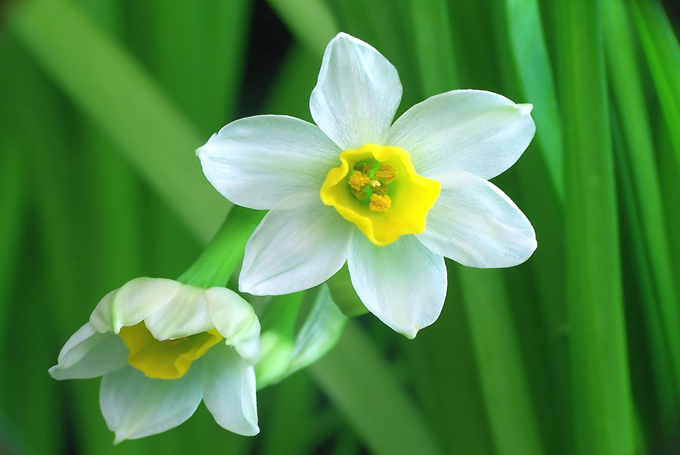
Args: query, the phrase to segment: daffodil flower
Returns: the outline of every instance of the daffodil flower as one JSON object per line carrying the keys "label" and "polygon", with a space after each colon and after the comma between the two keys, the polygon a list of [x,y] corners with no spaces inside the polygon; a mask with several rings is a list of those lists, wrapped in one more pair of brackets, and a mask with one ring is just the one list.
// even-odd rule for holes
{"label": "daffodil flower", "polygon": [[432,97],[412,107],[393,123],[403,89],[395,67],[372,46],[341,32],[328,44],[309,106],[316,125],[289,116],[263,115],[233,121],[210,138],[197,152],[206,177],[220,193],[238,206],[270,210],[247,243],[240,279],[239,290],[258,295],[286,294],[316,286],[334,275],[347,261],[352,283],[365,307],[390,327],[412,339],[419,329],[434,323],[441,311],[448,287],[444,256],[471,267],[509,267],[524,262],[536,248],[535,232],[527,218],[500,189],[488,181],[514,164],[532,140],[536,128],[530,115],[531,105],[517,104],[498,94],[474,90],[455,90]]}
{"label": "daffodil flower", "polygon": [[56,379],[90,378],[103,376],[100,393],[101,409],[109,429],[115,432],[115,443],[159,433],[180,425],[192,415],[202,399],[220,426],[242,435],[258,434],[254,364],[258,358],[260,325],[250,305],[232,291],[218,287],[203,289],[167,279],[137,278],[106,295],[91,314],[90,320],[69,339],[61,351],[56,365],[48,371]]}

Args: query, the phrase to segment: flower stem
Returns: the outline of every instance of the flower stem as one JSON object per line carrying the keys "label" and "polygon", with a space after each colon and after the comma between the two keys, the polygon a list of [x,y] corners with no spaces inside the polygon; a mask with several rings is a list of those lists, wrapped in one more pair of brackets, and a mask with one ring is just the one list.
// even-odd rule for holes
{"label": "flower stem", "polygon": [[177,280],[183,283],[206,288],[214,286],[225,286],[237,265],[242,258],[246,242],[266,212],[251,210],[236,206],[230,212],[228,216],[210,243],[199,257]]}

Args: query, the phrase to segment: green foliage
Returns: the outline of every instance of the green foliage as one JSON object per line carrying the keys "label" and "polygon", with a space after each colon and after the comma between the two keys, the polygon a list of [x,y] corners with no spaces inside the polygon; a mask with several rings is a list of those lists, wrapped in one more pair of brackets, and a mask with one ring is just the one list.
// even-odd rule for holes
{"label": "green foliage", "polygon": [[[666,453],[680,439],[680,242],[674,234],[680,227],[680,47],[670,19],[658,0],[478,0],[211,0],[191,2],[100,0],[17,0],[0,12],[0,111],[0,453],[115,454],[219,452],[236,453],[412,453],[614,455]],[[327,41],[341,29],[369,42],[396,65],[404,86],[403,110],[432,94],[459,88],[489,89],[534,107],[537,136],[518,164],[497,179],[536,227],[539,248],[527,264],[508,270],[468,270],[450,263],[448,300],[439,321],[408,342],[366,314],[350,322],[330,303],[329,295],[358,315],[364,313],[342,275],[313,293],[279,297],[270,302],[263,318],[263,365],[258,399],[261,434],[250,440],[221,430],[203,406],[188,422],[168,433],[115,446],[97,407],[98,380],[55,382],[46,374],[64,342],[85,320],[102,295],[138,275],[176,278],[190,266],[227,216],[227,228],[217,240],[231,252],[211,273],[210,280],[224,282],[238,267],[246,240],[264,214],[232,207],[205,180],[193,151],[228,121],[254,112],[284,114],[309,119],[308,101]],[[216,264],[209,249],[195,267]],[[182,279],[206,275],[193,268]]]}

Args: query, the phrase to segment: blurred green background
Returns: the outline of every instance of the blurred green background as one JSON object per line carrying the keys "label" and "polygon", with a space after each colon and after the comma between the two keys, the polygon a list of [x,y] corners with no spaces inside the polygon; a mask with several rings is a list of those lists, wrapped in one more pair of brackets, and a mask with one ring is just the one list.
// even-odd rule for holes
{"label": "blurred green background", "polygon": [[[143,453],[352,454],[627,455],[680,453],[680,82],[680,48],[672,26],[678,24],[678,5],[645,0],[143,0],[30,0],[0,3],[0,454],[139,454]],[[246,115],[274,113],[309,119],[308,103],[326,43],[341,29],[370,43],[396,65],[405,88],[400,112],[430,95],[458,88],[486,89],[534,106],[537,136],[518,163],[495,181],[534,223],[540,247],[525,265],[505,270],[472,270],[449,263],[449,293],[441,318],[410,342],[367,315],[351,321],[338,345],[323,360],[258,394],[261,434],[253,438],[237,437],[218,427],[203,406],[187,423],[167,433],[114,446],[98,407],[99,380],[56,382],[46,374],[64,342],[87,318],[101,296],[135,276],[177,277],[191,264],[231,208],[204,179],[193,151],[227,122]]]}

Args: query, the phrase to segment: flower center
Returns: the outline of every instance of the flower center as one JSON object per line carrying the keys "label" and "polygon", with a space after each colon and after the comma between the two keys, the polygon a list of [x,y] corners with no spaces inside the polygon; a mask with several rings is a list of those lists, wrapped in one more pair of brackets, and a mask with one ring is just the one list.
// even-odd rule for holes
{"label": "flower center", "polygon": [[359,228],[373,244],[380,246],[390,244],[403,235],[421,233],[425,228],[426,214],[434,204],[440,192],[440,182],[419,176],[415,171],[407,152],[398,147],[367,144],[360,148],[344,150],[339,156],[341,165],[330,170],[320,192],[323,204],[335,207],[339,214]]}
{"label": "flower center", "polygon": [[176,339],[160,341],[155,339],[146,327],[143,321],[133,326],[121,328],[119,335],[129,350],[128,361],[130,365],[141,371],[149,378],[168,379],[177,379],[186,374],[193,361],[197,360],[207,352],[209,348],[220,342],[224,338],[215,330]]}

